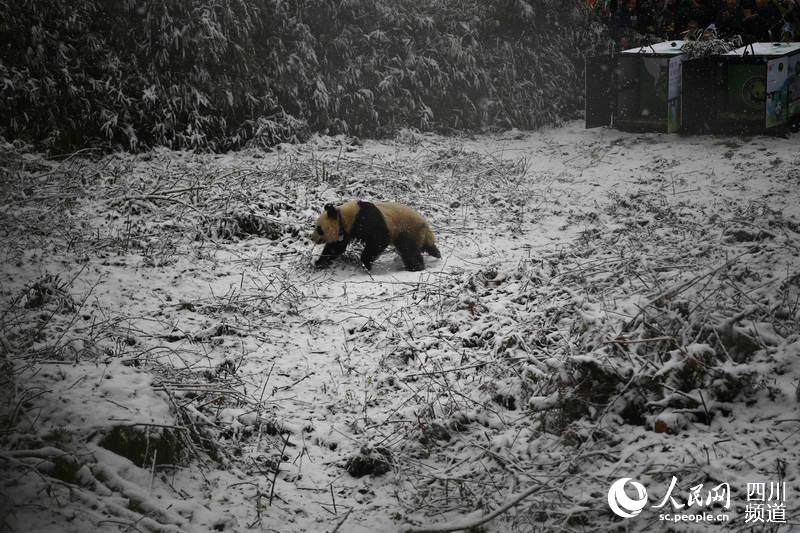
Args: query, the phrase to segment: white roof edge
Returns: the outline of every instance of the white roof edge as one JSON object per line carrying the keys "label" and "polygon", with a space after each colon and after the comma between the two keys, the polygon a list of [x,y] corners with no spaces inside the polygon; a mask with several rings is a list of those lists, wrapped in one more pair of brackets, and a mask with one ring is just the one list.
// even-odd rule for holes
{"label": "white roof edge", "polygon": [[749,55],[760,56],[779,56],[800,51],[800,42],[756,42],[751,45],[743,46],[724,55],[749,56]]}
{"label": "white roof edge", "polygon": [[671,41],[666,41],[624,50],[622,53],[627,54],[640,54],[644,55],[667,54],[673,54],[677,55],[683,52],[681,50],[685,41],[681,40],[675,40]]}

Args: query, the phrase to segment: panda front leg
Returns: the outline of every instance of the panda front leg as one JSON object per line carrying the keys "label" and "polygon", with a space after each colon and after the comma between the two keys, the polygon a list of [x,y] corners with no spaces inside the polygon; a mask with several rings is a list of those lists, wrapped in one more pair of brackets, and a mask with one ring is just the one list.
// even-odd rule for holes
{"label": "panda front leg", "polygon": [[343,240],[338,242],[327,243],[319,257],[315,263],[315,268],[323,268],[329,266],[335,259],[343,254],[347,247],[348,242]]}
{"label": "panda front leg", "polygon": [[406,270],[411,271],[420,271],[425,269],[424,259],[423,259],[420,248],[418,247],[414,238],[407,235],[401,235],[396,241],[395,246],[405,266]]}

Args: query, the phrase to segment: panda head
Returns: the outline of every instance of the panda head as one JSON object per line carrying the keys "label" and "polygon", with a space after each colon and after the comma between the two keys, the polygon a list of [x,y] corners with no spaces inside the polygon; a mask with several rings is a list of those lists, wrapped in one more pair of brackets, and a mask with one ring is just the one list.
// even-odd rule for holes
{"label": "panda head", "polygon": [[317,219],[314,230],[308,238],[316,244],[323,244],[335,242],[343,240],[344,236],[344,231],[340,212],[336,207],[331,204],[324,205],[324,211]]}

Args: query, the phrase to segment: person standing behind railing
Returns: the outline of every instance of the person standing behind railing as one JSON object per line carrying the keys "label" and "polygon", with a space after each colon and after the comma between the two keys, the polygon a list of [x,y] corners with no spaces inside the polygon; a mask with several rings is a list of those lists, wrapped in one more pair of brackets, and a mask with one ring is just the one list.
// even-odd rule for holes
{"label": "person standing behind railing", "polygon": [[780,29],[778,39],[781,41],[788,42],[800,40],[800,0],[783,0],[776,4],[781,16]]}

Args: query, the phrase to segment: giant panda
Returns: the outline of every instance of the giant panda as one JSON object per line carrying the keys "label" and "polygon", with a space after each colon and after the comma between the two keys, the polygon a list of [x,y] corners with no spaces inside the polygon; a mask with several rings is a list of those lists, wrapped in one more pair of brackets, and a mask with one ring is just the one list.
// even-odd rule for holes
{"label": "giant panda", "polygon": [[406,269],[410,271],[419,271],[425,268],[422,251],[438,259],[442,256],[435,244],[434,236],[425,220],[413,209],[403,204],[387,202],[379,202],[373,203],[359,200],[347,202],[337,207],[331,204],[324,205],[324,211],[317,219],[315,229],[309,237],[315,244],[326,244],[315,265],[317,268],[326,267],[344,252],[351,241],[358,240],[365,244],[360,260],[366,269],[370,270],[373,263],[389,244],[393,245],[400,256]]}

